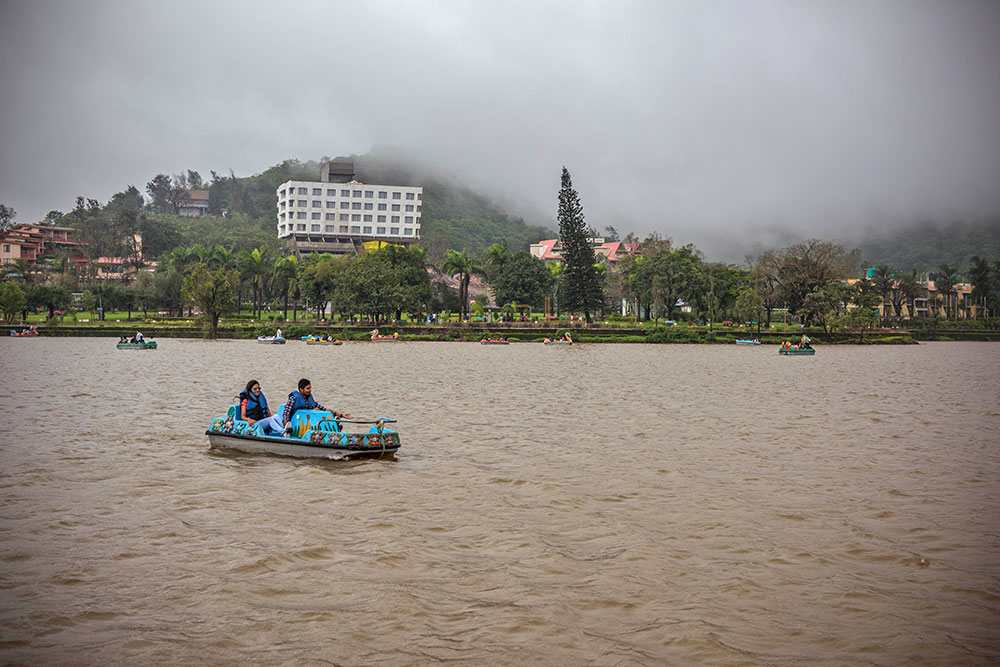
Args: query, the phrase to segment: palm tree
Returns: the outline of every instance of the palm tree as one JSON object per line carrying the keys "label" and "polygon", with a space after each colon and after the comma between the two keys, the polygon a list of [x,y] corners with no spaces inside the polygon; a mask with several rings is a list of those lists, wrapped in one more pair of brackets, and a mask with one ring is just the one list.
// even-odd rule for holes
{"label": "palm tree", "polygon": [[905,274],[899,278],[896,288],[902,299],[906,303],[908,314],[910,319],[916,318],[915,305],[915,300],[924,293],[924,289],[916,279],[916,271],[914,270],[909,274]]}
{"label": "palm tree", "polygon": [[463,320],[468,310],[468,289],[472,274],[482,274],[482,266],[479,261],[468,256],[466,252],[458,252],[454,250],[448,250],[442,268],[443,272],[453,276],[458,274],[460,278],[459,289],[459,300],[461,311],[460,321]]}
{"label": "palm tree", "polygon": [[978,316],[983,317],[988,316],[989,311],[988,307],[990,299],[992,277],[990,268],[988,262],[977,255],[971,258],[971,262],[969,276],[973,287],[972,294],[978,307]]}
{"label": "palm tree", "polygon": [[214,245],[207,254],[206,263],[210,269],[214,270],[221,269],[230,269],[234,267],[237,258],[230,250],[222,246]]}
{"label": "palm tree", "polygon": [[284,307],[283,310],[283,317],[287,322],[287,314],[288,298],[290,289],[295,292],[296,296],[295,303],[294,319],[297,319],[298,284],[299,272],[299,263],[298,259],[294,254],[286,257],[279,257],[274,264],[274,272],[275,280],[282,290]]}
{"label": "palm tree", "polygon": [[265,248],[258,248],[250,251],[241,251],[239,258],[240,273],[243,277],[251,279],[254,298],[254,315],[256,319],[260,319],[262,309],[263,293],[263,284],[267,274],[267,267],[264,260]]}
{"label": "palm tree", "polygon": [[872,282],[876,292],[883,298],[882,307],[883,318],[887,313],[887,308],[885,307],[886,299],[892,300],[892,296],[895,290],[895,281],[894,272],[888,265],[879,265],[875,270]]}
{"label": "palm tree", "polygon": [[503,239],[500,243],[495,243],[485,250],[485,264],[490,270],[490,280],[494,279],[503,272],[504,268],[512,256],[508,248],[507,240]]}
{"label": "palm tree", "polygon": [[953,309],[953,305],[957,306],[956,300],[953,299],[957,282],[957,270],[946,264],[939,265],[939,273],[935,281],[935,287],[943,299],[945,311],[946,319],[951,319],[951,313]]}
{"label": "palm tree", "polygon": [[30,266],[27,260],[19,257],[12,262],[14,269],[13,271],[8,271],[8,275],[12,273],[20,274],[20,277],[24,284],[30,284],[31,278]]}

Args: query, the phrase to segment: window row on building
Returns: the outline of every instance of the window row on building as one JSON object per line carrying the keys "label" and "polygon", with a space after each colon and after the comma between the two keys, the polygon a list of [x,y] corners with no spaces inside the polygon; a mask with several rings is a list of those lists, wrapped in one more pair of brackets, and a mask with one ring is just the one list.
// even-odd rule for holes
{"label": "window row on building", "polygon": [[[391,215],[393,216],[380,215],[374,216],[370,214],[336,214],[330,213],[326,214],[325,219],[322,213],[315,212],[308,216],[305,212],[300,212],[296,215],[288,214],[287,221],[290,221],[294,219],[301,220],[309,219],[314,220],[339,221],[358,221],[371,222],[376,221],[382,223],[386,222],[399,223],[404,223],[408,225],[417,224],[415,216],[407,216]],[[285,213],[279,214],[279,228],[286,219]]]}
{"label": "window row on building", "polygon": [[[279,209],[284,210],[287,208],[295,208],[297,203],[297,208],[319,208],[334,209],[338,208],[338,202],[332,201],[313,200],[310,207],[310,202],[306,200],[290,200],[279,202]],[[393,204],[391,205],[379,203],[377,206],[377,210],[384,211],[390,210],[394,211],[419,212],[422,208],[418,205],[407,205]],[[339,204],[339,209],[363,210],[376,210],[375,204],[369,203],[340,201]]]}
{"label": "window row on building", "polygon": [[[412,237],[416,236],[414,228],[405,228],[363,225],[326,225],[312,224],[308,225],[301,223],[289,225],[287,230],[281,234],[298,233],[345,234],[360,234],[385,236],[386,235]],[[284,231],[284,226],[280,227]]]}
{"label": "window row on building", "polygon": [[[422,199],[422,193],[415,191],[405,192],[401,191],[375,190],[339,189],[339,196],[347,198],[376,198],[376,192],[378,199],[409,200],[413,201]],[[324,189],[326,197],[338,197],[338,189],[332,188],[283,187],[278,190],[278,200],[298,195],[324,196]],[[407,188],[411,190],[419,190],[419,188]]]}

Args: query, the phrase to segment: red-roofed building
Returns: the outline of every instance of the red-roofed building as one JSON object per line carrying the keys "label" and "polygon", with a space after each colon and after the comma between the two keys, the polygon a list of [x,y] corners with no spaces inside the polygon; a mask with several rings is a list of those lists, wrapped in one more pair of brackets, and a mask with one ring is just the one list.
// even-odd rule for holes
{"label": "red-roofed building", "polygon": [[31,265],[43,255],[52,253],[61,248],[73,248],[81,245],[72,238],[73,228],[53,227],[36,224],[20,224],[9,229],[0,236],[0,264],[11,264],[18,259],[24,259]]}
{"label": "red-roofed building", "polygon": [[[627,244],[620,241],[605,242],[604,238],[589,238],[588,240],[594,249],[595,255],[598,260],[607,263],[609,268],[615,268],[624,254],[634,254],[639,244]],[[532,255],[544,261],[553,261],[558,262],[562,261],[561,250],[561,243],[558,238],[541,241],[530,246],[530,251]]]}
{"label": "red-roofed building", "polygon": [[[69,250],[68,259],[80,275],[84,274],[88,261],[84,256],[83,249],[86,244],[73,238],[75,229],[34,224],[22,224],[9,229],[0,236],[0,266],[13,264],[17,259],[23,259],[31,266],[45,256],[52,256],[61,250]],[[93,260],[94,277],[98,279],[122,279],[138,271],[134,266],[128,266],[125,258],[111,257],[101,257]],[[137,233],[136,242],[141,249],[141,238]]]}

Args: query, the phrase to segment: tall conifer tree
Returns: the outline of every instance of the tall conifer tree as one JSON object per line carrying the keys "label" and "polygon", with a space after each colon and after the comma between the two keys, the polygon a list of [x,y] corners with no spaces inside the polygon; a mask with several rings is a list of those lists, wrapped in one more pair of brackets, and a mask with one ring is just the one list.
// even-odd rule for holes
{"label": "tall conifer tree", "polygon": [[567,309],[583,311],[588,322],[592,321],[592,314],[598,311],[603,304],[603,293],[595,266],[596,260],[594,250],[588,239],[588,230],[584,220],[583,210],[567,169],[563,166],[559,196],[558,219],[563,262],[563,279],[565,286],[562,297],[563,304]]}

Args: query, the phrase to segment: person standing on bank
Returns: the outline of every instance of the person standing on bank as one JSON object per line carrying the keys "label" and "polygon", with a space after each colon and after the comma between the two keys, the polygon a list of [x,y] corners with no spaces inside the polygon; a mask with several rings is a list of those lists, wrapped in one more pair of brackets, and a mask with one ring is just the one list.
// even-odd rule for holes
{"label": "person standing on bank", "polygon": [[[282,420],[284,424],[282,436],[287,437],[291,434],[292,427],[291,422],[292,417],[297,410],[304,409],[327,411],[325,407],[317,403],[311,392],[311,382],[305,378],[301,378],[298,383],[298,390],[290,393],[282,413]],[[331,411],[335,418],[351,418],[350,414],[339,413],[335,411]]]}

